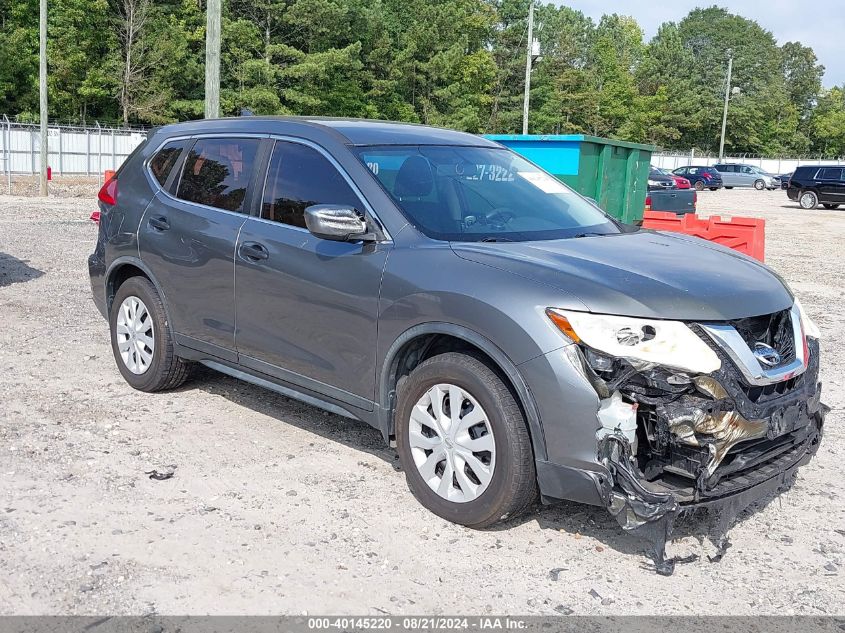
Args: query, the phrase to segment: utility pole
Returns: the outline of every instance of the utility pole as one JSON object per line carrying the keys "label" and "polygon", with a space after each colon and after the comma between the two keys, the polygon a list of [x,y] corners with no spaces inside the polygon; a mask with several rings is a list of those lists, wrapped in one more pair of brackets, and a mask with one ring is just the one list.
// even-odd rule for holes
{"label": "utility pole", "polygon": [[729,57],[728,61],[727,76],[725,88],[725,92],[723,116],[721,132],[719,155],[719,160],[722,161],[724,157],[724,148],[726,125],[728,111],[728,107],[731,90],[732,60],[732,49],[727,50]]}
{"label": "utility pole", "polygon": [[532,63],[534,50],[533,43],[534,5],[534,0],[529,0],[528,32],[527,35],[527,48],[524,95],[522,134],[528,134],[529,101],[530,99],[530,82]]}
{"label": "utility pole", "polygon": [[221,22],[221,0],[208,0],[207,5],[206,59],[205,64],[205,118],[219,118],[220,79]]}
{"label": "utility pole", "polygon": [[48,196],[47,172],[48,166],[48,107],[47,84],[47,0],[40,0],[39,23],[39,90],[40,114],[40,196]]}

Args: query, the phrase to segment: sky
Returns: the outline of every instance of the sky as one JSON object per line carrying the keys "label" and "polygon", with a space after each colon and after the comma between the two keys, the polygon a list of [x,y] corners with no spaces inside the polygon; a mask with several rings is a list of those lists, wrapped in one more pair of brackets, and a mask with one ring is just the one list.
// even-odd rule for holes
{"label": "sky", "polygon": [[615,13],[633,16],[644,31],[647,40],[655,35],[660,24],[668,21],[679,22],[692,8],[716,5],[725,7],[732,13],[757,21],[762,27],[771,32],[780,44],[790,41],[800,41],[803,45],[812,47],[820,63],[826,67],[822,85],[829,87],[845,84],[845,2],[841,0],[814,0],[810,2],[791,0],[734,0],[730,2],[715,0],[673,0],[669,1],[629,0],[551,0],[558,5],[565,5],[580,11],[597,22],[602,15]]}

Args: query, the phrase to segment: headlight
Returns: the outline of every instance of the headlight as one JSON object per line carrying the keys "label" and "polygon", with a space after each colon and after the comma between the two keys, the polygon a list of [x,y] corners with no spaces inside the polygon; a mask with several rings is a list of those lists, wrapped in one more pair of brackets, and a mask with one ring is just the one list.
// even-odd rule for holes
{"label": "headlight", "polygon": [[648,185],[651,186],[659,186],[660,183],[657,181],[650,179],[648,181]]}
{"label": "headlight", "polygon": [[721,361],[712,349],[682,322],[608,315],[602,315],[549,308],[546,312],[549,318],[568,339],[609,355],[633,361],[636,366],[645,363],[661,365],[689,372],[707,374],[720,369]]}
{"label": "headlight", "polygon": [[818,339],[820,338],[820,331],[815,322],[811,320],[804,310],[802,305],[798,299],[796,298],[794,302],[800,316],[805,336]]}

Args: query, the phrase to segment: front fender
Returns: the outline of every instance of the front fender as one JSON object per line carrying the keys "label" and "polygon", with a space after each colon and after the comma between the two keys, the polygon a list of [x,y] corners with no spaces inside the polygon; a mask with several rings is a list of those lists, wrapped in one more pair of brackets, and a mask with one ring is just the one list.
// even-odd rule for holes
{"label": "front fender", "polygon": [[401,350],[411,341],[420,337],[433,334],[449,335],[467,342],[479,349],[491,358],[513,386],[527,419],[535,459],[546,459],[545,439],[536,404],[529,388],[517,367],[505,353],[489,339],[475,331],[463,326],[446,322],[430,322],[414,326],[406,330],[397,338],[386,352],[384,361],[381,365],[381,374],[379,380],[379,409],[384,417],[380,424],[388,436],[393,434],[393,410],[395,406],[393,378],[396,374]]}

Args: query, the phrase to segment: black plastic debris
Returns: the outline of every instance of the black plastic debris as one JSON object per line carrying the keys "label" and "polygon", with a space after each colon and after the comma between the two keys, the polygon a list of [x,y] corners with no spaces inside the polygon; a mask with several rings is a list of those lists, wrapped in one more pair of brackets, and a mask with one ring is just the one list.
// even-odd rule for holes
{"label": "black plastic debris", "polygon": [[144,475],[145,474],[149,476],[149,479],[154,480],[160,481],[169,479],[173,477],[175,473],[172,471],[168,471],[160,472],[155,469],[151,471],[145,471]]}

